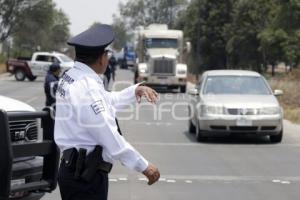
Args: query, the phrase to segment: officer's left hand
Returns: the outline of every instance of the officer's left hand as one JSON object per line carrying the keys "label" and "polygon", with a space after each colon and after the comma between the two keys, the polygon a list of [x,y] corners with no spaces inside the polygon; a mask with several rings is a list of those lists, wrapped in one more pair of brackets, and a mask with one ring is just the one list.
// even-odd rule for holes
{"label": "officer's left hand", "polygon": [[148,102],[155,103],[156,103],[156,102],[158,98],[158,93],[154,90],[149,87],[145,86],[138,86],[136,89],[135,93],[136,95],[137,102],[140,103],[141,101],[142,96],[145,96]]}

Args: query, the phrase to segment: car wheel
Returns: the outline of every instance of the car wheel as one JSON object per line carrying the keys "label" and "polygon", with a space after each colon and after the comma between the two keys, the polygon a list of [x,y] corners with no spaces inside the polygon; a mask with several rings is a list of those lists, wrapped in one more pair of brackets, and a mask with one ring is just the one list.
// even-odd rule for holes
{"label": "car wheel", "polygon": [[35,81],[37,77],[38,76],[28,76],[28,79],[31,81]]}
{"label": "car wheel", "polygon": [[193,124],[191,120],[189,120],[189,133],[195,134],[194,133],[196,132],[196,128]]}
{"label": "car wheel", "polygon": [[204,141],[207,139],[204,135],[203,137],[203,133],[200,129],[199,121],[198,123],[197,121],[196,132],[196,138],[198,142]]}
{"label": "car wheel", "polygon": [[15,77],[17,81],[24,81],[26,77],[24,70],[20,69],[17,69],[15,72]]}
{"label": "car wheel", "polygon": [[283,131],[282,129],[278,135],[270,135],[270,142],[273,143],[280,143],[282,140],[283,135]]}
{"label": "car wheel", "polygon": [[188,126],[189,128],[188,129],[189,133],[195,133],[196,132],[196,128],[194,124],[193,124],[191,119],[193,116],[191,116],[191,109],[189,105],[188,107],[188,114],[190,115],[188,115],[190,118],[188,121]]}
{"label": "car wheel", "polygon": [[180,92],[182,93],[186,93],[186,86],[180,86]]}

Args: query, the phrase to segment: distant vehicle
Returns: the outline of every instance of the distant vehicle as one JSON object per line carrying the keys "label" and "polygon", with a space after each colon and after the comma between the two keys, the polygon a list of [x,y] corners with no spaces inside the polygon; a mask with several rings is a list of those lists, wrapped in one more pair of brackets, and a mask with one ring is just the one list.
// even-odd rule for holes
{"label": "distant vehicle", "polygon": [[[147,85],[167,89],[175,89],[179,88],[180,92],[184,93],[186,92],[187,70],[186,60],[184,54],[188,52],[188,46],[191,44],[187,42],[184,46],[184,38],[182,30],[176,30],[168,29],[167,25],[161,24],[153,24],[148,26],[145,30],[140,30],[138,33],[137,51],[139,63],[135,75],[135,82],[145,81]],[[184,53],[185,49],[187,51]]]}
{"label": "distant vehicle", "polygon": [[196,133],[196,137],[198,141],[204,140],[208,137],[227,135],[238,133],[241,134],[254,134],[260,136],[269,135],[271,143],[277,143],[281,142],[283,134],[283,110],[275,97],[284,94],[281,90],[272,91],[266,80],[259,74],[255,72],[239,70],[214,70],[205,72],[195,89],[191,89],[188,93],[192,95],[188,110],[190,115],[189,126],[189,132]]}
{"label": "distant vehicle", "polygon": [[[39,157],[21,157],[13,160],[13,169],[11,185],[14,186],[26,183],[28,181],[38,180],[40,179],[43,167],[43,158]],[[16,120],[9,122],[10,135],[12,143],[23,144],[28,142],[34,142],[38,140],[38,124],[37,120]],[[6,97],[0,95],[0,109],[9,112],[32,112],[36,110],[29,105],[14,99]],[[11,194],[11,198],[29,198],[35,200],[42,198],[44,192],[40,193],[22,192],[22,191]]]}
{"label": "distant vehicle", "polygon": [[48,70],[50,65],[55,62],[60,63],[62,69],[62,73],[67,70],[74,66],[74,62],[72,59],[65,55],[61,53],[55,52],[37,52],[33,54],[31,58],[26,58],[22,57],[15,59],[9,59],[6,64],[7,64],[7,71],[15,75],[16,80],[19,81],[24,81],[27,77],[30,81],[34,81],[38,76],[42,76],[42,77],[46,76]]}
{"label": "distant vehicle", "polygon": [[134,68],[136,64],[136,55],[134,49],[134,47],[130,45],[126,45],[123,49],[123,58],[121,68],[127,69],[128,68]]}

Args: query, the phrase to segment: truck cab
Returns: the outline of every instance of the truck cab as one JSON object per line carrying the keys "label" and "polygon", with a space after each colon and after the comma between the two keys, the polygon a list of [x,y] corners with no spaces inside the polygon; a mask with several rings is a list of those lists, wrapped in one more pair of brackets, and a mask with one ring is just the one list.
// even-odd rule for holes
{"label": "truck cab", "polygon": [[72,59],[65,55],[60,53],[55,52],[51,53],[45,52],[39,52],[33,54],[31,61],[29,64],[29,66],[34,76],[44,76],[46,75],[50,65],[53,63],[59,63],[61,66],[63,72],[73,67],[74,63]]}
{"label": "truck cab", "polygon": [[161,88],[170,89],[179,88],[180,92],[185,92],[186,90],[187,67],[184,58],[183,31],[179,30],[172,30],[168,29],[167,25],[154,24],[139,32],[137,47],[138,57],[139,63],[135,75],[135,82],[145,81],[147,85]]}
{"label": "truck cab", "polygon": [[62,73],[74,66],[74,62],[72,59],[65,55],[61,53],[55,52],[37,52],[32,55],[31,59],[26,59],[22,58],[16,59],[10,59],[7,63],[7,71],[15,75],[16,80],[21,81],[25,80],[27,77],[30,81],[34,81],[38,76],[42,77],[46,76],[48,70],[50,65],[55,62],[60,64],[61,65]]}

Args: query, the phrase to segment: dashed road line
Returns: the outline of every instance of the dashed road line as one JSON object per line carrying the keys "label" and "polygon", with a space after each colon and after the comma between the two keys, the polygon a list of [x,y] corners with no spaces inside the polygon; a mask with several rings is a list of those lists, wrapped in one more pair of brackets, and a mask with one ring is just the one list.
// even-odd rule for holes
{"label": "dashed road line", "polygon": [[[300,176],[289,177],[289,176],[278,177],[262,176],[200,176],[196,175],[194,176],[190,175],[186,176],[176,175],[168,175],[170,176],[165,176],[160,178],[159,182],[163,183],[163,182],[172,184],[177,183],[181,183],[183,182],[187,184],[191,184],[197,182],[195,181],[202,182],[209,182],[213,181],[218,182],[222,182],[227,184],[231,184],[235,182],[254,182],[252,181],[258,182],[256,181],[263,182],[271,182],[275,184],[283,184],[288,185],[292,183],[293,182],[300,182]],[[129,181],[139,181],[148,182],[147,178],[143,177],[139,177],[130,179],[121,175],[119,178],[116,175],[115,178],[110,178],[109,180],[110,182]]]}
{"label": "dashed road line", "polygon": [[[139,145],[144,146],[192,146],[203,147],[207,148],[207,147],[209,144],[198,143],[194,142],[195,143],[187,142],[172,143],[170,142],[153,142],[155,143],[147,142],[132,142],[131,144],[139,146]],[[282,143],[277,145],[269,145],[267,142],[264,146],[264,144],[253,144],[249,143],[249,144],[236,145],[232,146],[233,145],[228,145],[231,149],[234,148],[247,148],[251,147],[268,148],[289,147],[300,147],[300,144],[286,144]],[[226,148],[226,146],[222,146],[222,148]]]}

